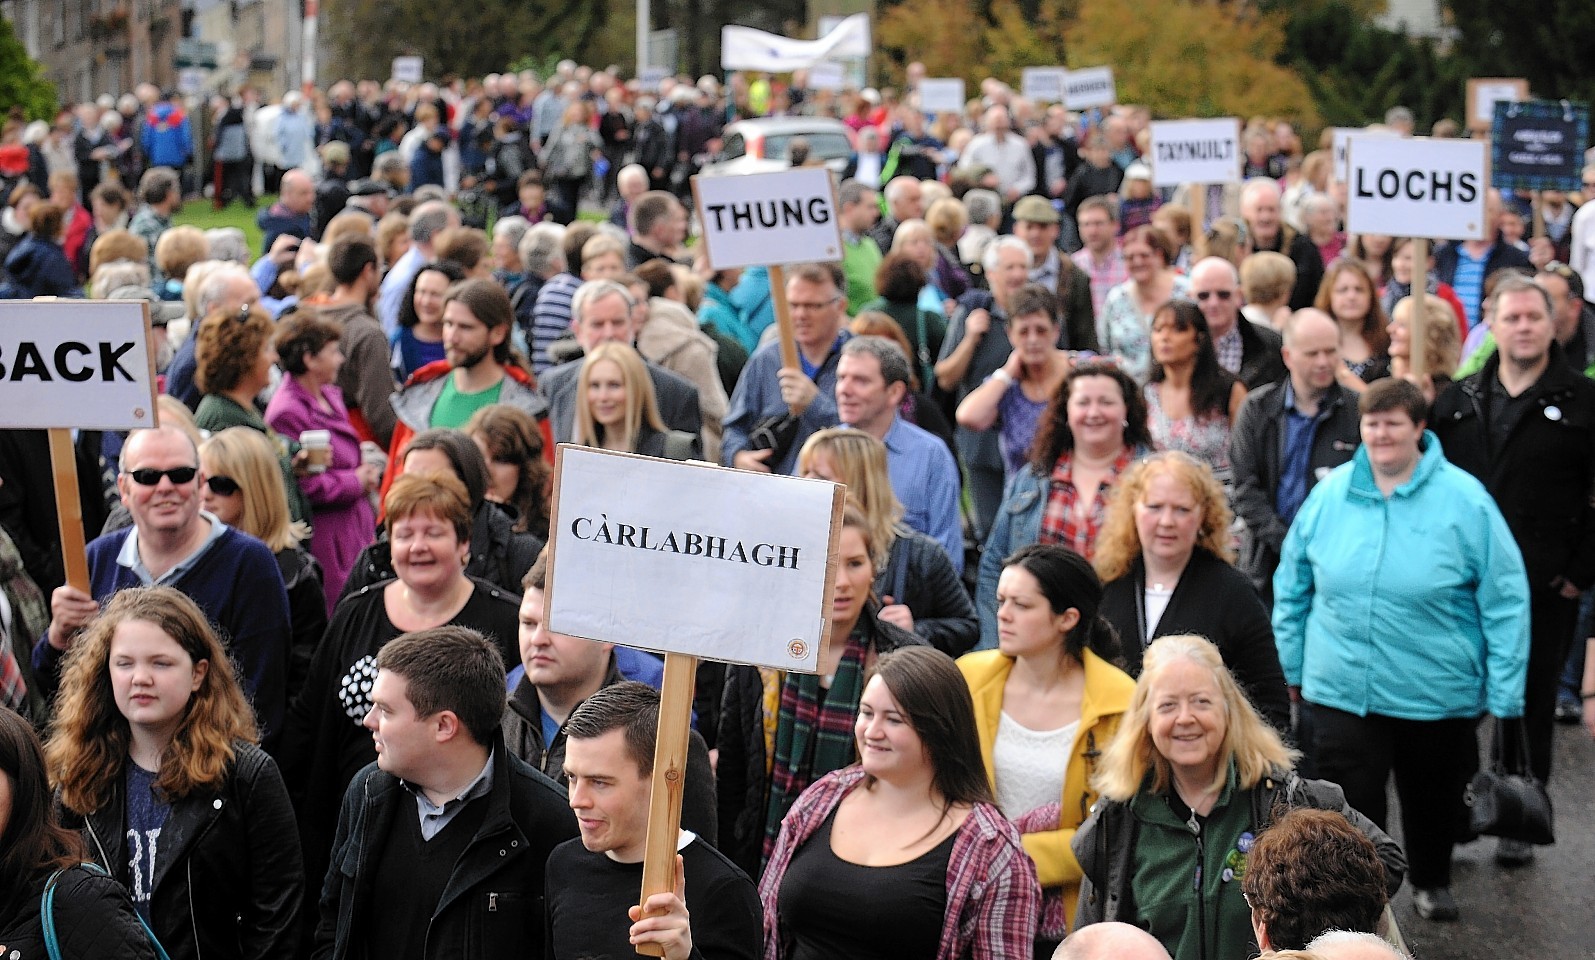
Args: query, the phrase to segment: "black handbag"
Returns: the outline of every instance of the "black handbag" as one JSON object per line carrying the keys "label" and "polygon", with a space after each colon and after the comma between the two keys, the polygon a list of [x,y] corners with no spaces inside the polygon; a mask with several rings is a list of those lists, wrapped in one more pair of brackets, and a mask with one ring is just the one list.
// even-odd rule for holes
{"label": "black handbag", "polygon": [[749,432],[748,449],[756,451],[769,450],[774,452],[765,461],[772,471],[776,470],[790,450],[796,439],[802,419],[788,412],[763,418]]}
{"label": "black handbag", "polygon": [[[1475,835],[1487,835],[1537,845],[1554,844],[1553,812],[1547,789],[1530,771],[1529,748],[1525,725],[1521,720],[1507,721],[1497,719],[1490,767],[1475,774],[1465,792],[1471,832]],[[1518,735],[1517,770],[1509,771],[1503,759],[1503,737],[1508,723],[1515,727]]]}

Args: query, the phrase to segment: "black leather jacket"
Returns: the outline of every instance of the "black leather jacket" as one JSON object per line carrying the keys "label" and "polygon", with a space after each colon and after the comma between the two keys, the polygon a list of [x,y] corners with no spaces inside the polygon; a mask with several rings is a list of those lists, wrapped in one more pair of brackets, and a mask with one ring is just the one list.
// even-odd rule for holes
{"label": "black leather jacket", "polygon": [[[293,956],[297,945],[297,922],[305,882],[294,816],[288,795],[274,762],[257,745],[235,743],[235,757],[219,787],[200,790],[174,802],[160,838],[150,909],[153,930],[173,960],[262,960]],[[131,882],[125,846],[126,798],[120,777],[111,799],[102,809],[82,817],[66,811],[63,823],[81,830],[92,857],[126,886]]]}

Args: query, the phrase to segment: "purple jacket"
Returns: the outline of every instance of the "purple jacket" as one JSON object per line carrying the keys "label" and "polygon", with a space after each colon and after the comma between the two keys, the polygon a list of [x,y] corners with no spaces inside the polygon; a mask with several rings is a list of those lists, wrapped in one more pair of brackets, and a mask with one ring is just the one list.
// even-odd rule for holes
{"label": "purple jacket", "polygon": [[299,477],[301,488],[313,506],[313,534],[309,550],[322,565],[329,616],[361,551],[375,540],[375,512],[356,472],[361,462],[360,440],[351,423],[340,389],[332,384],[321,389],[332,412],[324,411],[295,376],[285,376],[266,409],[266,421],[281,435],[296,440],[304,430],[324,429],[331,432],[333,459],[326,473]]}

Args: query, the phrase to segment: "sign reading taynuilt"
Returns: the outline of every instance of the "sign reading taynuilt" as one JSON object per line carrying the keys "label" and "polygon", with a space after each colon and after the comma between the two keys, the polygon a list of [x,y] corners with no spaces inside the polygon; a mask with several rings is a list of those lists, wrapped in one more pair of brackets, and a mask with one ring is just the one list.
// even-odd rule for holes
{"label": "sign reading taynuilt", "polygon": [[1350,143],[1348,162],[1347,229],[1352,232],[1443,239],[1484,239],[1484,205],[1487,186],[1488,144],[1478,140],[1354,137]]}
{"label": "sign reading taynuilt", "polygon": [[841,238],[836,216],[831,174],[826,167],[804,167],[770,173],[720,177],[695,177],[692,185],[709,261],[717,269],[745,266],[840,260],[842,256]]}
{"label": "sign reading taynuilt", "polygon": [[832,483],[622,454],[566,444],[559,446],[555,510],[550,530],[554,555],[548,587],[549,629],[559,633],[666,652],[814,673],[827,631],[829,568],[845,488]]}
{"label": "sign reading taynuilt", "polygon": [[156,426],[155,380],[146,307],[138,301],[63,301],[7,303],[0,327],[0,427],[121,430]]}
{"label": "sign reading taynuilt", "polygon": [[1153,186],[1175,187],[1185,183],[1200,184],[1239,183],[1241,176],[1240,125],[1235,117],[1197,120],[1156,121],[1150,124],[1152,155]]}
{"label": "sign reading taynuilt", "polygon": [[1589,108],[1587,104],[1567,101],[1539,101],[1509,102],[1497,101],[1493,107],[1491,184],[1501,189],[1575,191],[1582,186],[1583,154],[1589,135]]}
{"label": "sign reading taynuilt", "polygon": [[1077,110],[1110,105],[1116,102],[1116,90],[1112,67],[1102,66],[1068,71],[1065,78],[1063,103],[1067,109]]}

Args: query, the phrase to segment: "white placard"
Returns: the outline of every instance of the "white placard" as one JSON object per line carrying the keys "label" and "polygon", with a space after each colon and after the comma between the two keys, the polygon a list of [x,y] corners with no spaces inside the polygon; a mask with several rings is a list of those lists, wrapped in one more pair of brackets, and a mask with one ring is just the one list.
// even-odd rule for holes
{"label": "white placard", "polygon": [[807,73],[806,88],[813,90],[842,90],[846,84],[846,74],[844,65],[838,62],[830,61],[820,61],[809,68]]}
{"label": "white placard", "polygon": [[1332,161],[1335,181],[1343,183],[1347,181],[1348,173],[1347,163],[1349,144],[1352,137],[1376,137],[1392,138],[1400,136],[1392,130],[1359,128],[1334,128],[1332,144]]}
{"label": "white placard", "polygon": [[1021,84],[1021,91],[1024,98],[1035,103],[1063,103],[1065,95],[1067,70],[1061,67],[1031,67],[1022,69]]}
{"label": "white placard", "polygon": [[1522,81],[1511,79],[1493,81],[1489,80],[1479,80],[1473,86],[1474,101],[1471,105],[1470,118],[1479,124],[1489,126],[1493,120],[1494,103],[1498,101],[1515,102],[1524,99]]}
{"label": "white placard", "polygon": [[652,650],[814,673],[825,632],[828,566],[833,520],[839,510],[843,488],[833,483],[633,456],[566,444],[560,446],[548,599],[550,631]]}
{"label": "white placard", "polygon": [[204,88],[209,76],[210,71],[204,68],[188,67],[180,70],[177,84],[179,92],[186,95],[192,95],[200,93]]}
{"label": "white placard", "polygon": [[1105,66],[1068,71],[1065,81],[1064,104],[1068,109],[1077,110],[1114,104],[1117,100],[1115,82],[1112,68]]}
{"label": "white placard", "polygon": [[1200,184],[1238,183],[1241,179],[1240,125],[1236,117],[1198,120],[1155,121],[1150,124],[1153,185],[1159,187],[1176,187],[1185,183]]}
{"label": "white placard", "polygon": [[965,107],[964,80],[960,78],[932,78],[921,80],[918,85],[919,103],[921,111],[927,114],[946,113],[961,113]]}
{"label": "white placard", "polygon": [[424,62],[423,58],[419,56],[402,56],[393,58],[391,69],[391,79],[408,83],[422,83]]}
{"label": "white placard", "polygon": [[1483,140],[1359,137],[1350,140],[1348,166],[1347,230],[1351,232],[1443,239],[1484,239],[1489,142]]}
{"label": "white placard", "polygon": [[698,217],[710,264],[717,270],[741,266],[786,264],[813,261],[839,261],[843,255],[831,172],[822,166],[797,168],[770,173],[715,177],[695,176],[692,182]]}
{"label": "white placard", "polygon": [[7,302],[0,325],[0,428],[77,428],[103,430],[122,430],[155,426],[155,378],[146,305],[138,301]]}

